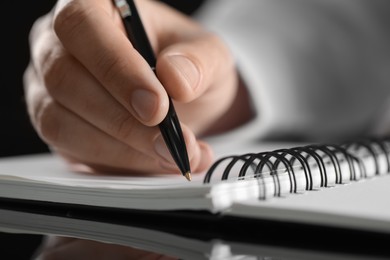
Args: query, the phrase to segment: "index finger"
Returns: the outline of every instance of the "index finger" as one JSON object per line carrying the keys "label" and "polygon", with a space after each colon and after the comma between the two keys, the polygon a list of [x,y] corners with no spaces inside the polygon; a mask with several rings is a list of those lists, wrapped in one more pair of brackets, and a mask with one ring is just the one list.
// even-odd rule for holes
{"label": "index finger", "polygon": [[79,0],[69,0],[58,5],[54,18],[54,30],[65,48],[90,71],[115,99],[139,120],[146,125],[156,125],[163,119],[167,112],[169,104],[167,93],[147,63],[137,51],[133,48],[120,23],[120,17],[116,8],[111,1]]}

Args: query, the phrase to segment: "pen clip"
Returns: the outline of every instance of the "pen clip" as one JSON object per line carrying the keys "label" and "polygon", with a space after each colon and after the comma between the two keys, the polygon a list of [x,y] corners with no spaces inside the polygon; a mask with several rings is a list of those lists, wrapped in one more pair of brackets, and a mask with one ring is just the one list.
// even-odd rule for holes
{"label": "pen clip", "polygon": [[115,4],[120,12],[125,28],[127,36],[135,49],[140,53],[155,73],[156,60],[153,49],[150,43],[146,32],[137,9],[133,0],[115,0]]}
{"label": "pen clip", "polygon": [[119,11],[122,18],[124,18],[132,15],[131,10],[126,0],[114,0],[115,4]]}

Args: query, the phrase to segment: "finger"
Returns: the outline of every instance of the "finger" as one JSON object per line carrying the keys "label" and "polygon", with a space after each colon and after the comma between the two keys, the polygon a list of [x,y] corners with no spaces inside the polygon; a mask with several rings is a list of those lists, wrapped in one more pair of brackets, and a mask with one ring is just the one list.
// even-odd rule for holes
{"label": "finger", "polygon": [[[191,173],[200,173],[206,170],[211,164],[214,158],[213,152],[210,146],[206,143],[195,139],[195,135],[187,135],[190,131],[186,125],[182,125],[183,133],[187,146],[188,147],[193,147],[193,148],[190,154],[192,155],[189,157],[191,168]],[[170,163],[166,163],[169,161],[165,160],[164,161],[160,161],[160,165],[164,168],[176,172],[178,171],[177,166]],[[169,153],[166,145],[163,142],[161,136],[159,152],[166,154],[167,157]]]}
{"label": "finger", "polygon": [[40,123],[39,132],[42,138],[56,150],[69,155],[79,161],[95,168],[101,166],[109,166],[117,171],[152,172],[159,171],[158,161],[120,142],[84,121],[79,117],[54,102],[49,102],[46,106],[40,116]]}
{"label": "finger", "polygon": [[[188,39],[172,45],[162,51],[158,57],[156,69],[158,77],[166,89],[169,94],[175,100],[187,103],[196,99],[207,91],[212,91],[212,88],[218,88],[233,89],[227,87],[226,84],[237,85],[237,78],[233,56],[220,38],[210,33],[196,34],[192,39]],[[225,84],[217,84],[221,82],[225,82]]]}
{"label": "finger", "polygon": [[196,169],[197,169],[198,172],[203,172],[207,170],[211,165],[213,162],[214,158],[214,154],[212,148],[207,143],[202,141],[198,141],[200,150],[200,153],[202,157],[198,164]]}
{"label": "finger", "polygon": [[57,13],[54,22],[54,27],[57,34],[62,43],[68,51],[82,63],[99,81],[116,100],[139,120],[147,125],[155,125],[163,119],[167,112],[169,103],[166,91],[158,80],[149,66],[139,53],[134,49],[126,36],[119,26],[115,22],[118,16],[117,11],[109,0],[98,4],[93,0],[81,0],[79,1],[68,1]]}
{"label": "finger", "polygon": [[[110,136],[144,154],[155,158],[164,160],[174,166],[174,161],[167,148],[157,127],[148,127],[141,124],[110,95],[81,64],[62,51],[62,54],[52,53],[56,58],[49,71],[45,71],[45,84],[51,96],[64,107],[71,111]],[[183,130],[183,134],[187,143],[187,148],[190,160],[199,161],[200,154],[195,152],[199,150],[199,145],[195,140],[193,133],[188,128]]]}
{"label": "finger", "polygon": [[44,73],[44,77],[45,85],[50,95],[57,102],[92,125],[116,139],[139,151],[150,155],[153,149],[151,140],[155,139],[159,133],[157,127],[146,127],[137,120],[120,104],[107,92],[104,88],[79,62],[68,55],[61,50],[56,53],[50,54],[56,57],[51,66]]}
{"label": "finger", "polygon": [[80,162],[90,165],[94,168],[97,166],[110,166],[114,169],[125,171],[156,172],[161,171],[158,160],[137,151],[127,145],[108,135],[57,103],[49,96],[45,89],[41,87],[32,66],[30,66],[26,71],[24,78],[26,84],[26,98],[28,106],[28,110],[33,124],[41,138],[54,149],[59,150]]}
{"label": "finger", "polygon": [[[173,9],[153,1],[144,1],[142,7],[142,14],[149,19],[147,24],[150,38],[154,44],[158,54],[157,65],[157,71],[158,77],[168,92],[170,96],[179,101],[188,102],[194,100],[211,87],[218,87],[225,88],[224,84],[215,84],[222,81],[237,85],[237,75],[235,67],[235,62],[232,53],[223,40],[215,34],[206,31],[197,23],[188,17],[177,12]],[[159,16],[152,15],[155,8],[158,8]],[[155,3],[153,6],[149,3]]]}
{"label": "finger", "polygon": [[[118,172],[123,172],[166,173],[174,173],[178,172],[174,163],[167,162],[171,167],[161,168],[161,161],[146,155],[122,143],[89,124],[77,116],[56,103],[51,101],[46,101],[45,105],[41,105],[41,109],[38,120],[38,132],[43,139],[56,151],[89,166],[94,170],[99,172],[108,170]],[[195,172],[198,171],[195,167]]]}
{"label": "finger", "polygon": [[[50,25],[48,17],[35,23],[32,35],[33,48],[32,49],[33,60],[40,73],[31,71],[32,67],[30,66],[26,73],[29,79],[25,81],[25,86],[30,86],[26,91],[35,93],[30,96],[28,104],[36,105],[42,103],[45,95],[44,91],[39,91],[41,85],[45,85],[50,95],[59,103],[101,130],[122,142],[145,154],[154,155],[155,159],[159,156],[153,149],[151,140],[155,140],[159,134],[156,128],[145,127],[132,117],[128,111],[123,108],[117,101],[111,97],[96,80],[79,62],[68,55],[65,50],[55,46],[61,46],[58,40],[49,28]],[[31,115],[36,111],[41,111],[39,107],[31,108]],[[44,84],[39,84],[37,76],[41,75]],[[32,91],[35,87],[36,91]]]}
{"label": "finger", "polygon": [[[49,47],[60,45],[56,42],[56,37],[50,33],[50,30],[43,30],[41,27],[48,26],[48,23],[44,24],[40,22],[40,30],[39,37],[35,37],[34,42],[33,54],[36,65],[39,68],[41,63],[46,65],[42,72],[45,83],[50,94],[59,103],[109,135],[143,153],[156,158],[165,160],[170,164],[171,169],[174,164],[173,160],[166,148],[165,142],[161,144],[161,137],[156,128],[148,128],[144,127],[110,96],[83,66],[73,59],[61,48],[57,48]],[[37,95],[38,91],[33,91],[35,95],[30,95],[28,104],[40,104],[44,97],[45,93]],[[198,150],[197,143],[188,141],[192,145],[187,147],[191,161],[194,151]],[[27,90],[31,93],[32,86],[34,81],[31,77],[35,75],[34,73],[29,73],[31,78],[25,82],[31,87]],[[194,140],[189,131],[184,134],[189,139]],[[39,111],[41,108],[32,108],[31,111]],[[43,42],[52,44],[39,44]],[[34,88],[39,90],[39,86]],[[37,83],[34,85],[43,85]]]}

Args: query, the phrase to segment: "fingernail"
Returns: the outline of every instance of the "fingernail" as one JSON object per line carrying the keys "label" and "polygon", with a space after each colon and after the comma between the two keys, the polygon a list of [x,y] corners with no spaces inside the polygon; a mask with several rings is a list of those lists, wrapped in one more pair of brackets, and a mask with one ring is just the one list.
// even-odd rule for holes
{"label": "fingernail", "polygon": [[191,60],[184,56],[180,55],[173,55],[168,58],[168,62],[177,70],[178,74],[183,80],[187,87],[194,89],[198,86],[199,81],[200,77],[200,73],[199,70]]}
{"label": "fingernail", "polygon": [[155,112],[157,101],[158,103],[157,96],[152,92],[147,90],[141,89],[136,89],[132,94],[131,100],[131,104],[134,110],[137,114],[141,120],[147,121],[151,120]]}
{"label": "fingernail", "polygon": [[165,142],[164,141],[162,136],[161,135],[156,138],[154,145],[155,150],[158,155],[167,162],[168,162],[172,164],[174,163],[174,161],[169,151]]}

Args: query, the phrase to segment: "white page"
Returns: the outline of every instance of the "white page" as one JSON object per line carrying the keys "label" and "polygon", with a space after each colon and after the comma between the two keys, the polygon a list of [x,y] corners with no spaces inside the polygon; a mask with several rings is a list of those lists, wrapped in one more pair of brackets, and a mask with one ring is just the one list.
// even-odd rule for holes
{"label": "white page", "polygon": [[291,194],[282,198],[275,198],[264,201],[260,201],[255,199],[234,204],[230,210],[225,213],[241,216],[243,215],[251,217],[312,224],[323,224],[338,227],[346,227],[383,232],[390,232],[390,175],[386,176],[376,177],[329,188],[324,188],[317,191],[307,191],[302,194]]}
{"label": "white page", "polygon": [[[44,154],[40,155],[30,155],[4,158],[0,158],[0,197],[37,200],[54,202],[111,207],[145,209],[208,209],[213,212],[218,211],[223,208],[229,207],[232,201],[246,199],[254,195],[247,192],[244,198],[241,194],[246,190],[246,186],[235,181],[228,183],[208,185],[203,183],[204,173],[193,174],[193,180],[189,182],[179,174],[166,174],[144,175],[114,176],[110,173],[90,174],[70,171],[64,161],[60,158],[51,154]],[[261,148],[269,149],[271,145],[253,145],[240,144],[239,148],[230,144],[226,146],[222,144],[222,146],[215,147],[217,158],[225,154],[237,154],[243,151],[256,151]]]}
{"label": "white page", "polygon": [[[124,208],[165,210],[170,209],[207,209],[213,212],[227,209],[235,202],[229,214],[294,221],[320,223],[344,226],[361,227],[378,230],[383,226],[385,230],[390,231],[389,223],[390,217],[390,206],[387,200],[387,191],[390,186],[390,181],[388,176],[365,180],[331,188],[308,192],[303,195],[289,195],[284,199],[277,198],[267,201],[258,201],[261,186],[256,179],[241,181],[233,180],[221,183],[220,178],[216,173],[218,183],[211,185],[202,184],[204,174],[194,175],[194,181],[189,182],[179,175],[133,176],[119,176],[83,174],[68,171],[64,162],[57,157],[50,155],[33,155],[10,158],[4,158],[0,160],[0,197],[50,201],[54,202]],[[226,155],[236,155],[253,152],[271,151],[278,148],[285,148],[302,145],[298,144],[268,143],[232,144],[225,143],[215,147],[217,158]],[[267,192],[274,193],[269,187],[276,186],[271,182],[263,182],[267,185]],[[374,165],[371,161],[366,165]],[[383,170],[385,164],[381,163]]]}

